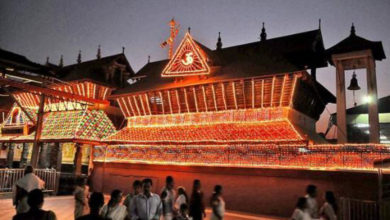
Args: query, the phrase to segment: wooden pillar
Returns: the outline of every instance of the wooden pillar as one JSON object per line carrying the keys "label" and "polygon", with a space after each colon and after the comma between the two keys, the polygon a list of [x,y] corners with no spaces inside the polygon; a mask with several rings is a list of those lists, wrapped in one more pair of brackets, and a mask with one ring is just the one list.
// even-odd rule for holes
{"label": "wooden pillar", "polygon": [[56,142],[50,144],[50,164],[49,166],[59,171],[61,170],[62,155],[62,151],[61,149],[62,145],[60,143]]}
{"label": "wooden pillar", "polygon": [[92,174],[91,173],[94,167],[93,161],[94,157],[93,156],[94,146],[92,145],[90,146],[89,157],[88,172],[88,176]]}
{"label": "wooden pillar", "polygon": [[379,125],[378,107],[377,104],[378,100],[377,93],[377,84],[375,66],[375,62],[372,56],[368,56],[367,59],[367,90],[368,95],[370,98],[370,102],[368,103],[369,125],[369,139],[370,143],[379,143],[380,140]]}
{"label": "wooden pillar", "polygon": [[24,168],[27,164],[29,149],[28,145],[27,143],[23,143],[22,146],[22,151],[21,156],[20,163],[19,167],[22,168]]}
{"label": "wooden pillar", "polygon": [[81,175],[82,171],[81,173],[82,161],[82,147],[81,145],[77,143],[75,146],[76,149],[74,161],[74,174],[77,176]]}
{"label": "wooden pillar", "polygon": [[57,195],[59,188],[61,167],[62,161],[62,144],[58,142],[56,142],[52,144],[51,157],[51,167],[52,167],[57,170],[56,181],[56,185],[54,194]]}
{"label": "wooden pillar", "polygon": [[38,165],[39,168],[48,168],[49,166],[49,144],[47,143],[41,143],[40,145],[40,149]]}
{"label": "wooden pillar", "polygon": [[338,143],[342,144],[347,142],[347,136],[346,115],[346,104],[345,83],[345,78],[344,69],[341,62],[342,61],[335,61],[336,69],[336,86],[337,108],[337,137]]}
{"label": "wooden pillar", "polygon": [[53,161],[52,166],[59,172],[61,171],[62,163],[62,143],[55,142],[53,147],[55,147],[52,149],[57,149],[51,154],[53,155],[53,159],[56,159],[54,160]]}
{"label": "wooden pillar", "polygon": [[13,168],[13,164],[14,152],[14,145],[13,143],[9,143],[8,146],[7,160],[7,164],[9,168]]}
{"label": "wooden pillar", "polygon": [[45,95],[42,94],[40,99],[40,103],[38,111],[38,117],[36,125],[35,135],[33,147],[32,151],[31,162],[31,166],[36,167],[38,163],[39,151],[39,141],[41,133],[44,110]]}

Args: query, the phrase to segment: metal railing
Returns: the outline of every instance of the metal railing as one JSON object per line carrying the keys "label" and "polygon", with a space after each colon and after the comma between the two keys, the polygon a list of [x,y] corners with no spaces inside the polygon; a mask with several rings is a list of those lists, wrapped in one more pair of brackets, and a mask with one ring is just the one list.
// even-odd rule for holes
{"label": "metal railing", "polygon": [[[21,178],[24,176],[24,169],[0,169],[0,193],[8,193],[12,192],[14,184]],[[35,168],[34,173],[45,182],[45,186],[44,191],[47,192],[56,192],[58,187],[58,184],[60,173],[55,170],[56,169],[36,169]]]}
{"label": "metal railing", "polygon": [[376,220],[380,219],[378,203],[375,201],[362,200],[347,198],[342,197],[341,199],[340,197],[340,209],[338,219],[341,220]]}

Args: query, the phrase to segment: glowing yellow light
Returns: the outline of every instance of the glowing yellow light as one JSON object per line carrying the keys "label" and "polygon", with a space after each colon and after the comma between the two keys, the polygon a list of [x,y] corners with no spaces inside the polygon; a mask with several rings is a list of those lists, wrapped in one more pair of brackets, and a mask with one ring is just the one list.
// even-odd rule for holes
{"label": "glowing yellow light", "polygon": [[184,38],[180,44],[174,55],[162,72],[162,77],[174,77],[194,75],[202,75],[210,73],[210,69],[206,61],[207,60],[204,54],[201,50],[193,40],[190,34],[187,32]]}
{"label": "glowing yellow light", "polygon": [[363,97],[363,103],[371,103],[373,101],[372,96],[368,95],[367,95]]}

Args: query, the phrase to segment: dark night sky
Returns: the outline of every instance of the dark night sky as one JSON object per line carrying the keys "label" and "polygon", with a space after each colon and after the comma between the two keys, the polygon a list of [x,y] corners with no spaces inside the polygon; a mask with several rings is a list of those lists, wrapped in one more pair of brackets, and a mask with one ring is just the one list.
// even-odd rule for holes
{"label": "dark night sky", "polygon": [[[126,55],[135,72],[147,62],[147,56],[151,55],[152,61],[166,58],[167,51],[158,46],[169,34],[168,21],[174,16],[181,26],[179,41],[188,26],[191,26],[191,33],[195,39],[211,48],[215,48],[218,31],[222,32],[223,47],[256,41],[258,38],[262,22],[266,23],[268,38],[297,33],[318,28],[318,18],[322,19],[322,30],[325,47],[328,48],[349,35],[351,23],[355,23],[357,34],[370,40],[382,41],[386,54],[390,57],[390,12],[390,0],[384,0],[314,0],[270,0],[266,1],[254,0],[222,0],[218,1],[206,0],[153,0],[128,1],[110,0],[84,0],[80,1],[60,0],[0,0],[0,47],[26,56],[35,62],[44,63],[48,55],[52,63],[58,63],[59,57],[63,53],[65,64],[71,64],[76,62],[78,50],[82,49],[82,60],[95,59],[97,46],[101,43],[103,56],[119,53],[122,46],[126,46]],[[377,63],[377,73],[379,97],[390,95],[390,61],[388,59]],[[335,70],[332,66],[318,70],[318,80],[326,86],[331,92],[335,93]],[[364,71],[357,71],[359,81],[362,88],[358,93],[358,103],[367,90]],[[324,130],[328,115],[325,111],[319,130]],[[348,92],[348,107],[353,104],[350,92]],[[347,71],[346,79],[348,84],[352,73]],[[329,112],[334,112],[334,105],[328,105]]]}

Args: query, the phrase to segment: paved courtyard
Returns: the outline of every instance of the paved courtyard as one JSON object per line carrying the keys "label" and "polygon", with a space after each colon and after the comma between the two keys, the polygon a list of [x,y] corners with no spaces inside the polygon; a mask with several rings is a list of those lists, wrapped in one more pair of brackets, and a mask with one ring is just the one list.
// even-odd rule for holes
{"label": "paved courtyard", "polygon": [[[49,197],[45,198],[44,209],[47,210],[51,210],[55,212],[58,220],[73,220],[74,201],[72,196],[59,196],[57,197]],[[262,216],[252,215],[245,213],[234,212],[228,211],[225,216],[225,220],[279,220],[283,218],[281,218]],[[12,217],[15,213],[15,209],[12,205],[12,199],[0,199],[0,220],[5,220],[12,219]],[[210,216],[210,210],[207,210],[207,215]]]}

